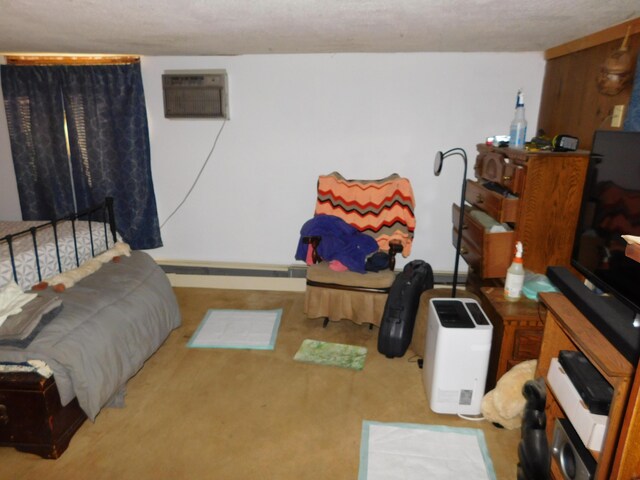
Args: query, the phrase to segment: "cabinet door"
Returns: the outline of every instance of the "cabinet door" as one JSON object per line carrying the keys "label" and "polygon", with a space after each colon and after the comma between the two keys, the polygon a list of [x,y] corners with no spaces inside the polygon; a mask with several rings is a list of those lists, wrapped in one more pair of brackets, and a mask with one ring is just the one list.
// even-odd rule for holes
{"label": "cabinet door", "polygon": [[514,346],[512,354],[513,364],[516,364],[523,361],[535,358],[538,358],[542,341],[543,330],[542,327],[534,328],[535,327],[525,328],[520,327],[515,330]]}

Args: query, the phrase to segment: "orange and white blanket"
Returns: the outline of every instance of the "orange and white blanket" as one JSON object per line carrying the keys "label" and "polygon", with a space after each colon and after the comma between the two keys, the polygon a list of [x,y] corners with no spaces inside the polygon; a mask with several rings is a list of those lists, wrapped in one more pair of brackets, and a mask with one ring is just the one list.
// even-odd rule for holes
{"label": "orange and white blanket", "polygon": [[375,238],[381,250],[388,251],[390,241],[399,241],[403,247],[402,254],[405,258],[410,254],[415,228],[415,218],[414,213],[415,201],[410,181],[396,174],[377,180],[347,180],[338,172],[318,177],[318,192],[315,215],[324,214],[338,216],[362,232]]}

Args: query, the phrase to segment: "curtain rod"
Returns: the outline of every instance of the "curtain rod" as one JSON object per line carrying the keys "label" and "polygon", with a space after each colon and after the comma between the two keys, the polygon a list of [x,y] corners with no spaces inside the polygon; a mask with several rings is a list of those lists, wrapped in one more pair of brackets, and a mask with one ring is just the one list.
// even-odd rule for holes
{"label": "curtain rod", "polygon": [[6,55],[6,64],[27,66],[30,65],[98,65],[131,64],[140,62],[140,57],[136,56],[108,55],[103,55],[87,56],[81,55],[77,56],[67,55]]}

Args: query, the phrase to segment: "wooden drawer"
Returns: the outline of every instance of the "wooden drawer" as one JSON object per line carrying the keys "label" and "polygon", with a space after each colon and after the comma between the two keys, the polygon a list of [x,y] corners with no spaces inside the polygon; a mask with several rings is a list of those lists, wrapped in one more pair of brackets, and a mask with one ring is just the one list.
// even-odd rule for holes
{"label": "wooden drawer", "polygon": [[471,180],[467,180],[465,196],[468,203],[484,211],[499,222],[509,222],[513,223],[517,221],[518,206],[519,198],[508,198],[496,192],[489,190],[476,181]]}
{"label": "wooden drawer", "polygon": [[514,362],[514,365],[523,361],[533,359],[537,359],[539,355],[542,341],[543,331],[543,327],[537,328],[519,328],[515,331],[512,358]]}
{"label": "wooden drawer", "polygon": [[[489,232],[474,218],[470,214],[470,206],[465,211],[461,244],[461,255],[470,267],[483,278],[497,278],[504,277],[512,259],[514,244],[514,231],[500,232]],[[457,244],[460,208],[454,204],[452,210],[453,233],[452,238],[453,246]]]}
{"label": "wooden drawer", "polygon": [[477,178],[481,178],[495,183],[504,187],[516,195],[522,195],[524,190],[525,176],[525,169],[521,166],[511,163],[509,159],[501,153],[495,152],[481,152],[477,157],[475,167],[475,173]]}

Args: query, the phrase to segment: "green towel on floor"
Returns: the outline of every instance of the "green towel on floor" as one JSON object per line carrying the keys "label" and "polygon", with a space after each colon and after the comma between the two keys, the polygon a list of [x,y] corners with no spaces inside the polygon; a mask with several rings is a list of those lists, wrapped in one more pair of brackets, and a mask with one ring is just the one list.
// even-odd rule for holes
{"label": "green towel on floor", "polygon": [[300,348],[294,357],[294,360],[309,363],[334,366],[359,370],[363,369],[367,351],[366,347],[363,347],[305,339]]}

